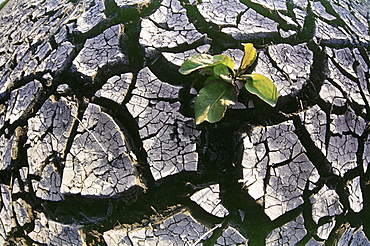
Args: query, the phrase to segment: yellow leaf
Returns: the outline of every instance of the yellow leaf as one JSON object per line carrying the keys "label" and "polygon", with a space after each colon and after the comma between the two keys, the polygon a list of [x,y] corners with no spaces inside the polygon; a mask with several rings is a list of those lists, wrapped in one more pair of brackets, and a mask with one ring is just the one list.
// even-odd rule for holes
{"label": "yellow leaf", "polygon": [[244,45],[244,55],[242,60],[241,65],[239,70],[242,71],[246,70],[250,65],[252,65],[255,60],[257,56],[257,53],[255,48],[254,48],[252,43],[248,43]]}

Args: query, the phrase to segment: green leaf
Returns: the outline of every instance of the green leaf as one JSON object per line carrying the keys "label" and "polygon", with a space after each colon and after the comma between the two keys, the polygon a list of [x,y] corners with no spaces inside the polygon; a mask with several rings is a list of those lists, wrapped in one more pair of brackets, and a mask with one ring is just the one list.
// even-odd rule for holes
{"label": "green leaf", "polygon": [[215,77],[220,78],[220,76],[221,74],[226,75],[230,74],[229,73],[229,68],[222,64],[220,64],[213,67],[213,72]]}
{"label": "green leaf", "polygon": [[220,74],[220,78],[229,83],[233,84],[233,79],[230,75]]}
{"label": "green leaf", "polygon": [[252,74],[248,75],[242,75],[239,79],[246,81],[245,86],[246,89],[251,93],[258,96],[260,98],[267,103],[273,107],[276,105],[278,98],[277,88],[276,87],[271,80],[264,76],[259,74]]}
{"label": "green leaf", "polygon": [[218,79],[222,79],[227,82],[230,83],[232,83],[232,78],[230,74],[230,70],[225,65],[221,64],[220,64],[213,67],[213,75]]}
{"label": "green leaf", "polygon": [[237,94],[236,87],[228,83],[221,80],[216,80],[209,83],[204,87],[200,91],[196,99],[195,104],[195,117],[197,125],[205,121],[212,123],[214,123],[222,119],[226,111],[227,106],[235,104],[237,100]]}
{"label": "green leaf", "polygon": [[257,57],[257,53],[255,48],[254,48],[252,43],[248,43],[244,45],[244,55],[239,69],[240,73],[241,73],[246,70],[249,66],[253,64],[253,63]]}
{"label": "green leaf", "polygon": [[205,86],[210,83],[216,80],[217,80],[217,78],[213,76],[209,77],[205,80],[204,85]]}
{"label": "green leaf", "polygon": [[204,68],[201,68],[199,73],[202,75],[212,75],[214,74],[213,69],[212,67],[208,67]]}
{"label": "green leaf", "polygon": [[234,69],[234,62],[229,56],[225,55],[218,55],[214,56],[206,54],[196,54],[185,61],[180,68],[179,71],[181,74],[186,75],[196,70],[208,67],[212,67],[217,65],[222,64],[231,69]]}

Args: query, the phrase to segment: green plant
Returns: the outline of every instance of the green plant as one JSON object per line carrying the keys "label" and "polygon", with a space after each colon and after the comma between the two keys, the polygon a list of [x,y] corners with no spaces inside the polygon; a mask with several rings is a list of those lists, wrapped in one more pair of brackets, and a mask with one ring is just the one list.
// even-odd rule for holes
{"label": "green plant", "polygon": [[238,84],[245,88],[249,92],[255,95],[273,107],[276,105],[278,97],[277,89],[271,80],[264,76],[256,73],[250,74],[244,74],[247,69],[253,64],[257,57],[257,52],[251,43],[244,44],[244,55],[239,69],[234,70],[234,62],[228,55],[219,55],[197,54],[187,59],[182,65],[179,70],[181,74],[186,75],[199,69],[201,74],[210,76],[204,81],[204,86],[199,92],[196,99],[194,109],[195,113],[196,125],[206,121],[213,123],[217,122],[223,118],[228,106],[236,104],[239,92]]}

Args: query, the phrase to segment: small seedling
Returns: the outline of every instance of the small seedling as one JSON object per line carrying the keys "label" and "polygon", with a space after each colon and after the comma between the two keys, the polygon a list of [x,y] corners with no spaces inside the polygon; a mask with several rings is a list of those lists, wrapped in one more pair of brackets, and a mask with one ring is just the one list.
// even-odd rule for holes
{"label": "small seedling", "polygon": [[250,74],[243,73],[253,64],[257,57],[257,52],[251,43],[244,44],[244,55],[239,69],[234,70],[234,62],[228,55],[219,55],[197,54],[187,59],[182,65],[179,70],[181,74],[186,75],[199,69],[201,74],[210,76],[204,81],[204,86],[200,91],[196,98],[194,107],[196,124],[199,124],[205,121],[212,123],[218,122],[223,118],[228,106],[236,104],[239,91],[238,84],[242,84],[247,91],[255,95],[273,107],[276,105],[278,97],[277,89],[271,80],[264,76],[256,73]]}

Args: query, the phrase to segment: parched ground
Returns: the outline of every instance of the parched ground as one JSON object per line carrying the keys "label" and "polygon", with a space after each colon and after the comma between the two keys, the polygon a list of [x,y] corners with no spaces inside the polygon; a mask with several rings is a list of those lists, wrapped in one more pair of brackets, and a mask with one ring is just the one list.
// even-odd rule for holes
{"label": "parched ground", "polygon": [[[0,245],[286,245],[370,245],[370,112],[369,31],[370,2],[366,0],[201,0],[10,0],[0,12]],[[268,76],[278,87],[279,102],[274,109],[244,91],[240,94],[239,101],[219,123],[194,125],[193,101],[204,80],[201,75],[181,76],[177,70],[186,58],[196,53],[227,54],[240,62],[243,55],[242,44],[250,41],[258,49],[258,59],[252,71]]]}

